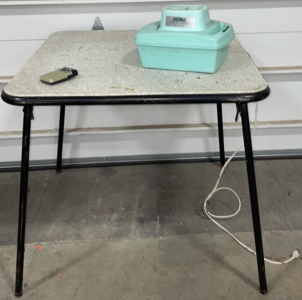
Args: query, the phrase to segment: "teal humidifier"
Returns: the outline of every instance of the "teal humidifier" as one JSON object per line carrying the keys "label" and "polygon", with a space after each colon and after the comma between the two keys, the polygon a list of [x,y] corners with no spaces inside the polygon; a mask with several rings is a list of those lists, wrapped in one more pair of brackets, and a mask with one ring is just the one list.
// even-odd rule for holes
{"label": "teal humidifier", "polygon": [[137,34],[135,42],[138,48],[141,61],[143,67],[149,68],[210,73],[214,73],[223,64],[227,57],[229,45],[234,37],[234,31],[232,25],[218,21],[210,20],[209,15],[208,7],[201,5],[173,5],[165,8],[162,12],[161,21],[149,24],[140,29]]}

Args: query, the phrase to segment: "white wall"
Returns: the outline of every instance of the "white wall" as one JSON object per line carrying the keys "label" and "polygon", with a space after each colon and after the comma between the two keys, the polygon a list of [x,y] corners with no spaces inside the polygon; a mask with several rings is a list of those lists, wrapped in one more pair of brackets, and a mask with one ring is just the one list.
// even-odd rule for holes
{"label": "white wall", "polygon": [[[238,38],[250,53],[269,83],[272,93],[268,99],[260,103],[259,116],[259,129],[254,141],[254,150],[289,150],[302,149],[302,117],[301,85],[302,73],[302,1],[198,1],[210,6],[211,18],[232,23]],[[175,105],[157,106],[148,106],[66,107],[66,129],[76,129],[66,134],[63,157],[70,158],[157,154],[214,152],[218,150],[216,122],[216,107],[212,105]],[[100,18],[106,30],[131,29],[138,29],[147,23],[159,20],[162,8],[177,1],[166,2],[136,1],[129,2],[122,1],[85,1],[85,5],[77,1],[62,2],[58,1],[24,1],[20,2],[0,1],[0,88],[14,75],[52,32],[63,30],[90,30],[96,16]],[[59,111],[57,107],[36,107],[35,112],[35,119],[32,123],[33,135],[31,153],[31,160],[52,159],[56,154],[56,136],[54,132],[58,125],[58,115]],[[22,127],[22,108],[8,105],[0,101],[0,162],[18,161],[20,157],[20,139]],[[235,113],[235,105],[225,104],[223,109],[226,126],[226,149],[230,151],[236,148],[242,141],[240,124],[233,124]],[[254,113],[251,104],[250,113],[252,121]]]}

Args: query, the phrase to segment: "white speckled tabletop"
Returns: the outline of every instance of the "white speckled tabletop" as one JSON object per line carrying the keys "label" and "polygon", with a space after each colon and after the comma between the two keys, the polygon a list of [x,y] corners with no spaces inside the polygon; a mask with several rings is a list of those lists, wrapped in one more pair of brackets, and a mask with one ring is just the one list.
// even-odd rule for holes
{"label": "white speckled tabletop", "polygon": [[[148,69],[142,68],[137,48],[134,41],[137,31],[67,31],[52,34],[32,57],[16,75],[4,89],[5,93],[13,97],[99,97],[157,95],[179,95],[252,94],[263,91],[267,88],[267,84],[247,53],[241,45],[233,39],[231,43],[227,60],[215,74],[210,74]],[[79,75],[70,80],[54,85],[48,85],[39,81],[41,75],[63,67],[70,67],[78,70]]]}

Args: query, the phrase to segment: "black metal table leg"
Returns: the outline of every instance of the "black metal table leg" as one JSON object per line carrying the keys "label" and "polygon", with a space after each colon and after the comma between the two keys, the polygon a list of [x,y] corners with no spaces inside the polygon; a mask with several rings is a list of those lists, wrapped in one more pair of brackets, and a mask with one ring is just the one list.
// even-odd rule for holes
{"label": "black metal table leg", "polygon": [[31,119],[33,107],[31,106],[25,106],[23,110],[24,114],[23,127],[22,148],[21,168],[20,191],[19,208],[18,231],[17,250],[16,269],[16,273],[15,294],[18,298],[22,295],[23,275],[24,262],[25,242],[26,213],[27,198],[28,178],[29,157],[30,145],[30,139]]}
{"label": "black metal table leg", "polygon": [[61,172],[62,156],[63,141],[64,131],[65,112],[65,105],[61,105],[60,108],[60,113],[59,130],[58,141],[57,158],[56,171],[57,173]]}
{"label": "black metal table leg", "polygon": [[224,166],[225,162],[225,156],[224,141],[223,126],[222,109],[222,105],[221,103],[217,103],[217,112],[218,124],[219,142],[220,156],[220,160],[221,166]]}
{"label": "black metal table leg", "polygon": [[245,150],[247,169],[250,197],[251,206],[254,232],[255,243],[257,256],[258,272],[260,285],[260,291],[262,294],[266,294],[268,290],[267,287],[265,267],[263,248],[261,228],[258,201],[255,175],[253,155],[250,127],[249,120],[247,103],[239,103],[238,108],[241,114],[242,122],[242,127],[244,140]]}

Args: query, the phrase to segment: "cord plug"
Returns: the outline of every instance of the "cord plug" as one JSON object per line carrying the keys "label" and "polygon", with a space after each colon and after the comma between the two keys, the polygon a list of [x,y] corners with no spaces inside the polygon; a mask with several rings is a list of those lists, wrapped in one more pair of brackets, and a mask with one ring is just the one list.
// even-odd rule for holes
{"label": "cord plug", "polygon": [[292,256],[295,258],[299,258],[299,251],[298,250],[294,250]]}

